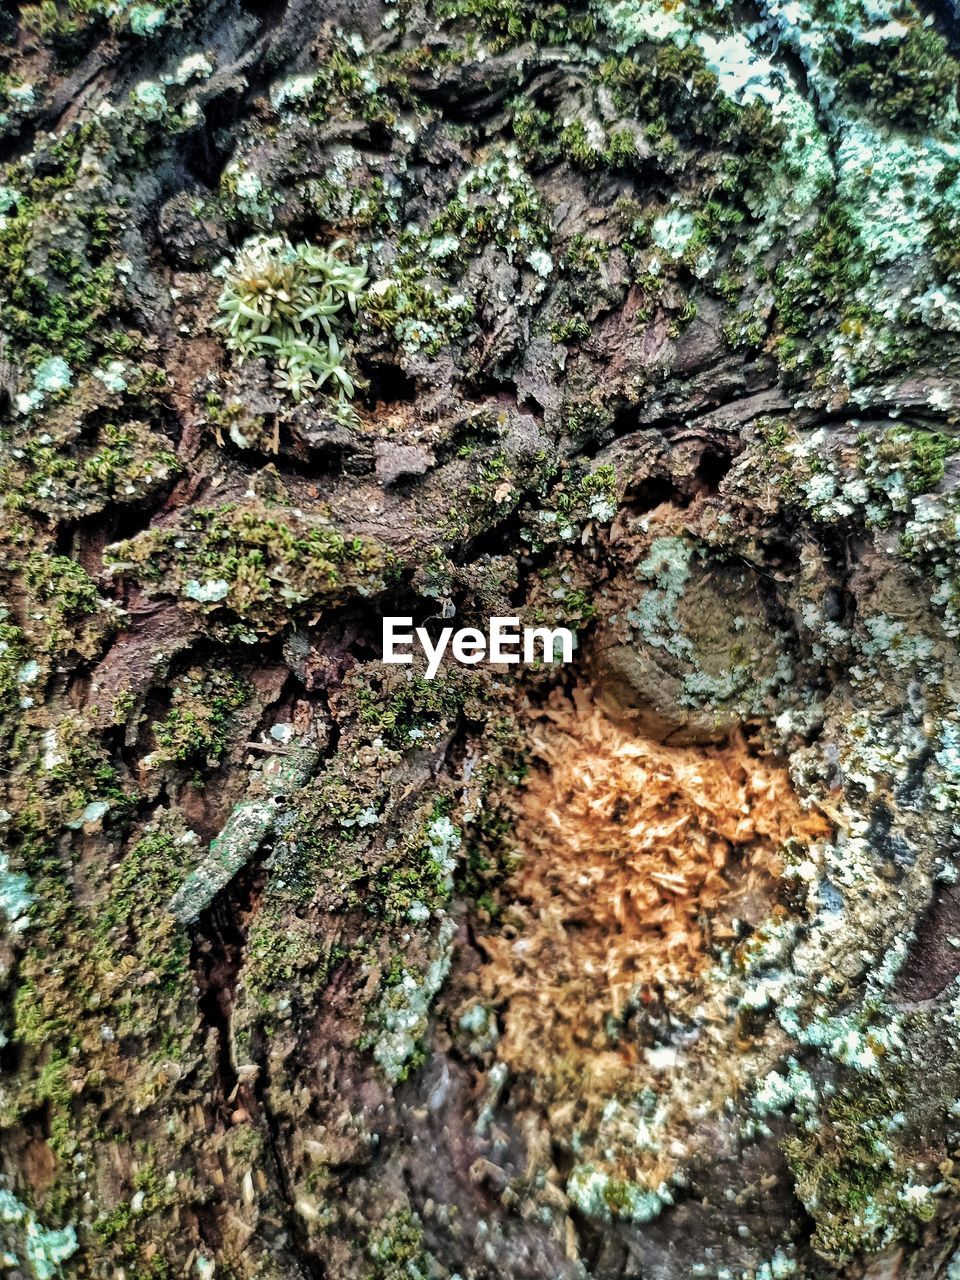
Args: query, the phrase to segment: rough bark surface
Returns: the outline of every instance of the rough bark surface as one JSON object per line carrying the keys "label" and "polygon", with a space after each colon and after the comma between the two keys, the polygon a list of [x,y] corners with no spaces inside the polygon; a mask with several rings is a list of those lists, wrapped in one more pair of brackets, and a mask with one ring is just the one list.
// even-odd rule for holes
{"label": "rough bark surface", "polygon": [[[960,1277],[960,585],[960,117],[954,8],[883,0],[542,4],[522,0],[52,1],[0,13],[0,574],[0,711],[4,749],[0,876],[0,1265],[10,1277],[613,1280],[927,1280]],[[485,628],[491,614],[578,631],[573,664],[393,666],[381,662],[380,617]]]}

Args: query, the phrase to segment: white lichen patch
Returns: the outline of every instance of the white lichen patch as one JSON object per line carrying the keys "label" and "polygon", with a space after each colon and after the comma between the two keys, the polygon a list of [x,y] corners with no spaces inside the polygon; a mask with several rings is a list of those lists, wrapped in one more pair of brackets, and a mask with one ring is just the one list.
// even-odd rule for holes
{"label": "white lichen patch", "polygon": [[441,923],[435,942],[436,955],[423,973],[403,968],[397,982],[384,991],[375,1017],[376,1029],[374,1035],[373,1056],[390,1081],[395,1082],[403,1078],[408,1063],[427,1028],[431,1006],[448,972],[452,954],[452,941],[457,931],[456,922],[448,918]]}
{"label": "white lichen patch", "polygon": [[570,1174],[566,1187],[566,1194],[582,1213],[599,1220],[608,1220],[615,1214],[638,1224],[650,1223],[668,1206],[674,1202],[670,1187],[664,1182],[653,1188],[627,1180],[618,1180],[591,1164],[577,1165]]}

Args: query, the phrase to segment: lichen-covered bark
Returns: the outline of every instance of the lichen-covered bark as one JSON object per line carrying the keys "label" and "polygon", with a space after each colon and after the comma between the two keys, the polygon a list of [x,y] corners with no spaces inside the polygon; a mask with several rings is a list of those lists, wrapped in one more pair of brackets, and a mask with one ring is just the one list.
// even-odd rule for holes
{"label": "lichen-covered bark", "polygon": [[[0,721],[4,748],[0,915],[0,1264],[11,1277],[328,1277],[333,1280],[929,1278],[960,1276],[960,660],[960,460],[960,113],[953,9],[883,1],[533,4],[522,0],[53,1],[0,13],[0,574]],[[380,617],[483,626],[492,614],[578,630],[575,663],[505,668],[382,664]]]}

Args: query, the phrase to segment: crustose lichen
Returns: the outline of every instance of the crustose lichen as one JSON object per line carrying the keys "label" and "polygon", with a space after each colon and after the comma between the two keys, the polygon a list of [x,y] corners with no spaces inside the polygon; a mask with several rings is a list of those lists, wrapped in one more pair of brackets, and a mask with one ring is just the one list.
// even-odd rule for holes
{"label": "crustose lichen", "polygon": [[276,385],[299,401],[306,392],[332,387],[333,408],[337,416],[350,417],[354,383],[346,368],[339,337],[344,307],[355,315],[360,295],[368,280],[365,267],[348,263],[336,255],[346,242],[338,241],[326,248],[304,243],[294,244],[285,236],[256,235],[246,240],[232,263],[221,270],[226,280],[218,301],[221,314],[213,323],[225,333],[225,344],[243,360],[250,356],[268,359],[276,369]]}

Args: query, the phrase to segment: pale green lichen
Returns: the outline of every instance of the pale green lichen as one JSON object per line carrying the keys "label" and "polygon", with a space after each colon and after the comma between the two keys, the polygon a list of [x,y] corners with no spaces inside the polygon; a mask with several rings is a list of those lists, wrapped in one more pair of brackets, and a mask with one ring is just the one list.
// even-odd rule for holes
{"label": "pale green lichen", "polygon": [[433,820],[426,830],[427,841],[426,854],[428,862],[442,889],[449,892],[453,886],[452,874],[456,866],[456,854],[461,845],[461,832],[447,816],[439,816]]}
{"label": "pale green lichen", "polygon": [[225,579],[220,578],[201,582],[195,578],[187,580],[183,588],[183,594],[187,599],[204,604],[218,603],[226,599],[230,590],[230,585]]}
{"label": "pale green lichen", "polygon": [[373,1057],[391,1082],[396,1082],[404,1078],[418,1042],[427,1029],[430,1008],[449,970],[452,954],[452,941],[457,931],[457,923],[448,917],[440,925],[435,944],[436,955],[423,973],[403,968],[396,982],[384,992],[377,1015],[378,1030],[373,1049]]}
{"label": "pale green lichen", "polygon": [[819,1094],[813,1078],[799,1066],[795,1058],[789,1058],[786,1075],[776,1071],[769,1072],[759,1084],[751,1105],[755,1116],[766,1116],[788,1110],[805,1123],[815,1123],[814,1117],[819,1101]]}
{"label": "pale green lichen", "polygon": [[911,670],[923,665],[930,659],[934,651],[934,643],[929,637],[912,632],[905,624],[880,613],[863,619],[863,625],[871,638],[860,643],[860,650],[866,657],[888,664],[901,671]]}
{"label": "pale green lichen", "polygon": [[156,122],[162,120],[169,107],[165,89],[161,84],[151,81],[145,80],[139,82],[131,92],[131,101],[137,114],[143,119],[150,122]]}
{"label": "pale green lichen", "polygon": [[616,0],[616,2],[603,7],[602,15],[608,27],[615,37],[617,51],[623,53],[630,51],[638,44],[648,41],[661,42],[669,40],[686,41],[689,32],[681,19],[681,11],[644,0]]}
{"label": "pale green lichen", "polygon": [[[239,160],[234,160],[225,168],[221,181],[221,187],[226,198],[235,204],[237,210],[256,224],[271,225],[274,217],[275,196],[264,184],[260,175],[256,170]],[[244,247],[244,252],[253,245],[254,241],[248,241]]]}
{"label": "pale green lichen", "polygon": [[129,11],[129,22],[131,31],[135,34],[141,36],[152,36],[165,24],[166,16],[164,11],[152,5],[136,5]]}
{"label": "pale green lichen", "polygon": [[127,367],[123,360],[112,360],[105,366],[93,370],[93,376],[100,380],[109,392],[121,393],[127,389],[128,385],[125,375]]}
{"label": "pale green lichen", "polygon": [[208,56],[203,53],[196,53],[187,56],[181,60],[171,78],[172,82],[177,85],[185,85],[193,79],[207,79],[213,72],[214,68]]}
{"label": "pale green lichen", "polygon": [[275,84],[270,91],[270,100],[275,110],[281,111],[308,98],[316,86],[319,78],[315,75],[299,74],[287,78]]}
{"label": "pale green lichen", "polygon": [[728,97],[741,104],[760,101],[770,104],[780,100],[780,89],[771,83],[773,67],[770,61],[753,47],[745,33],[737,32],[718,37],[700,31],[694,38],[704,56],[707,67],[717,76],[720,91]]}
{"label": "pale green lichen", "polygon": [[799,1265],[796,1260],[788,1256],[782,1249],[778,1248],[770,1260],[761,1264],[756,1273],[755,1280],[788,1280],[799,1275]]}
{"label": "pale green lichen", "polygon": [[33,895],[29,890],[29,877],[24,873],[14,873],[9,868],[9,860],[6,853],[0,852],[0,913],[5,916],[9,930],[14,933],[22,931],[29,923],[29,911],[35,900]]}
{"label": "pale green lichen", "polygon": [[664,1182],[655,1188],[648,1188],[638,1183],[613,1177],[593,1164],[576,1165],[567,1180],[566,1194],[581,1212],[595,1219],[608,1221],[615,1216],[640,1224],[651,1222],[668,1206],[673,1203],[673,1196],[669,1187]]}
{"label": "pale green lichen", "polygon": [[671,208],[654,220],[651,229],[651,238],[656,245],[661,248],[672,258],[681,258],[694,232],[695,226],[694,219],[691,213],[681,209]]}
{"label": "pale green lichen", "polygon": [[56,395],[70,389],[73,382],[73,375],[69,364],[61,356],[50,356],[41,361],[34,370],[31,390],[27,393],[21,393],[17,398],[17,407],[22,414],[28,414],[41,405],[48,396]]}
{"label": "pale green lichen", "polygon": [[434,235],[444,232],[457,234],[462,248],[469,248],[472,241],[493,239],[505,249],[508,261],[512,261],[519,252],[526,261],[533,252],[546,253],[550,242],[546,208],[539,191],[520,161],[516,148],[509,144],[472,169],[459,181],[455,200],[433,223]]}
{"label": "pale green lichen", "polygon": [[67,1260],[76,1252],[78,1245],[75,1228],[71,1225],[59,1230],[43,1228],[31,1211],[6,1189],[0,1189],[0,1221],[19,1227],[22,1234],[22,1247],[28,1264],[36,1280],[52,1280],[60,1271],[60,1265]]}
{"label": "pale green lichen", "polygon": [[[785,366],[817,368],[826,356],[830,376],[856,383],[904,358],[903,326],[960,330],[960,296],[955,288],[956,245],[960,223],[960,115],[949,93],[957,74],[941,38],[904,6],[883,20],[852,5],[834,13],[801,0],[765,0],[764,21],[740,30],[716,30],[715,17],[692,5],[661,7],[633,2],[598,7],[597,16],[613,36],[620,54],[649,43],[699,51],[726,99],[744,109],[762,105],[783,137],[777,155],[744,190],[743,200],[756,219],[749,247],[736,250],[740,264],[787,240],[795,246],[777,268],[777,351]],[[765,330],[770,298],[760,287],[727,330],[753,341]],[[843,212],[842,234],[834,234],[823,217],[829,203]],[[875,111],[865,112],[863,101],[871,92],[870,75],[876,76]],[[830,242],[818,264],[809,247],[820,237]],[[800,58],[804,75],[795,75],[783,49]],[[840,323],[825,323],[825,300]],[[706,256],[695,274],[709,273],[711,258]],[[819,210],[821,218],[812,230],[807,219]]]}
{"label": "pale green lichen", "polygon": [[792,999],[785,998],[778,1010],[778,1019],[786,1031],[800,1044],[821,1049],[838,1062],[859,1072],[879,1075],[884,1061],[903,1047],[903,1016],[893,1012],[881,1019],[871,1019],[870,1015],[857,1012],[850,1014],[829,1014],[822,1007],[810,1021],[804,1021],[798,1017]]}
{"label": "pale green lichen", "polygon": [[647,555],[638,567],[638,575],[652,585],[644,591],[637,605],[627,612],[628,621],[635,626],[644,640],[655,647],[660,647],[678,658],[687,657],[691,651],[691,643],[683,633],[676,611],[690,575],[690,566],[694,551],[694,545],[683,538],[669,536],[655,538]]}
{"label": "pale green lichen", "polygon": [[237,873],[257,852],[272,832],[281,816],[280,804],[292,793],[299,791],[307,782],[316,768],[320,753],[314,745],[300,744],[290,750],[277,766],[267,766],[258,779],[262,793],[239,803],[232,809],[220,833],[215,837],[200,864],[188,874],[167,904],[168,912],[182,924],[192,923]]}

